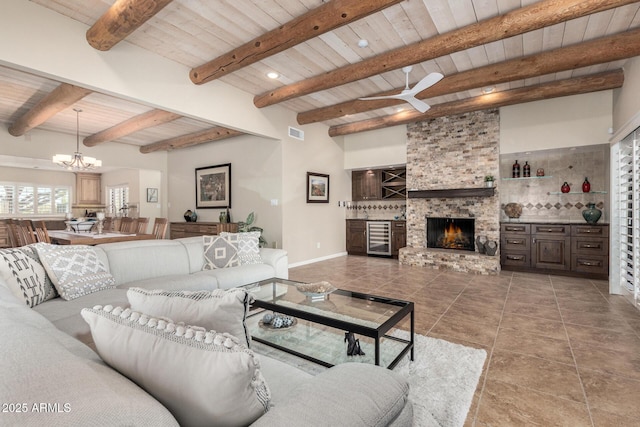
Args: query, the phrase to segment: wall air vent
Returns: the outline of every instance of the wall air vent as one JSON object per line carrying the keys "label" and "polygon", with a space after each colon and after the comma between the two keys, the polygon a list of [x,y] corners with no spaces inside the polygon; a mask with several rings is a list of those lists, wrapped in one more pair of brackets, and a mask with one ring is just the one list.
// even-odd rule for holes
{"label": "wall air vent", "polygon": [[288,135],[293,138],[300,140],[304,140],[304,131],[301,130],[290,126],[288,128]]}

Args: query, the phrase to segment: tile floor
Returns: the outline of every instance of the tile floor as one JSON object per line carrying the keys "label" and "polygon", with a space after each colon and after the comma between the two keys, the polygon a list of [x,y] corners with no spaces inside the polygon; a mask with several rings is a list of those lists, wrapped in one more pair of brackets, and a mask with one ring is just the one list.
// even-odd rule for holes
{"label": "tile floor", "polygon": [[525,425],[556,426],[640,426],[640,313],[623,297],[608,294],[607,281],[510,272],[506,271],[497,276],[479,276],[399,265],[396,260],[368,257],[346,256],[290,269],[290,279],[304,281],[326,280],[343,289],[412,300],[415,304],[417,333],[487,350],[488,357],[466,421],[466,426],[512,426]]}

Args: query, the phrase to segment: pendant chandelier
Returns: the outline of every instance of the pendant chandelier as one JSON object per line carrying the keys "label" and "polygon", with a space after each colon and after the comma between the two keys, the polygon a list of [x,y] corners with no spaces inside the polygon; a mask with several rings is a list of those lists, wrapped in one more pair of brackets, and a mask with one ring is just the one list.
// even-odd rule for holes
{"label": "pendant chandelier", "polygon": [[79,109],[73,109],[77,113],[76,144],[77,142],[76,152],[72,155],[57,154],[53,156],[53,162],[68,170],[79,171],[90,170],[102,166],[102,162],[93,157],[83,156],[79,149],[80,140],[79,133],[79,113],[83,110]]}

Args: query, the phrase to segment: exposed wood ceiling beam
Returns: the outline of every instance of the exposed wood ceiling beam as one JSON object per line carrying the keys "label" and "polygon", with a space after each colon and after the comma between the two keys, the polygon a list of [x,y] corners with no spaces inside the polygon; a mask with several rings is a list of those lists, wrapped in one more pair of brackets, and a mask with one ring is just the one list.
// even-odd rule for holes
{"label": "exposed wood ceiling beam", "polygon": [[228,138],[245,134],[242,132],[218,126],[216,127],[169,139],[146,145],[141,147],[139,151],[142,153],[150,153],[156,151],[164,150],[169,151],[174,149],[183,148],[204,143]]}
{"label": "exposed wood ceiling beam", "polygon": [[341,85],[405,66],[429,60],[453,53],[552,25],[569,20],[632,3],[632,0],[544,0],[522,8],[419,42],[383,53],[351,65],[346,66],[255,96],[254,104],[260,108],[279,103],[287,100]]}
{"label": "exposed wood ceiling beam", "polygon": [[[622,33],[575,45],[481,67],[448,76],[435,85],[417,94],[417,99],[425,99],[472,89],[583,67],[624,59],[640,55],[640,28]],[[403,104],[402,100],[387,99],[366,101],[354,100],[297,114],[299,125],[324,121],[347,115]],[[400,93],[403,88],[375,94],[370,96],[385,96]]]}
{"label": "exposed wood ceiling beam", "polygon": [[414,110],[398,113],[393,115],[330,127],[329,135],[333,137],[398,125],[439,117],[464,113],[474,111],[511,105],[552,98],[612,89],[621,87],[624,81],[624,75],[622,69],[608,72],[526,87],[435,105],[424,114]]}
{"label": "exposed wood ceiling beam", "polygon": [[72,105],[93,91],[69,84],[63,83],[48,94],[26,113],[15,121],[8,129],[9,133],[14,136],[20,136],[43,123],[56,114]]}
{"label": "exposed wood ceiling beam", "polygon": [[136,116],[102,131],[84,138],[83,143],[86,146],[94,146],[100,143],[116,140],[125,136],[147,128],[152,127],[178,119],[183,116],[162,110],[155,109]]}
{"label": "exposed wood ceiling beam", "polygon": [[129,35],[166,6],[174,0],[117,0],[93,25],[86,33],[86,38],[89,44],[97,50],[106,51],[110,49]]}
{"label": "exposed wood ceiling beam", "polygon": [[273,55],[346,24],[357,20],[398,3],[403,0],[332,0],[280,26],[221,56],[191,70],[190,77],[193,83],[202,84],[218,78]]}

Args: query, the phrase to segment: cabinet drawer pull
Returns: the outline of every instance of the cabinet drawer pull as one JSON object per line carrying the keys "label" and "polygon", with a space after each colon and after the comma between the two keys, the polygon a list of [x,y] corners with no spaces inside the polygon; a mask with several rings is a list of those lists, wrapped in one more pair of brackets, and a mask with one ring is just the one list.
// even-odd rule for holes
{"label": "cabinet drawer pull", "polygon": [[558,232],[564,232],[564,228],[562,227],[558,228],[538,228],[537,231],[540,232],[547,232],[551,233]]}
{"label": "cabinet drawer pull", "polygon": [[600,267],[601,265],[601,263],[600,262],[584,261],[578,261],[579,264],[583,266],[593,266]]}
{"label": "cabinet drawer pull", "polygon": [[510,244],[519,245],[523,245],[524,243],[524,241],[520,240],[508,240],[507,238],[507,243]]}
{"label": "cabinet drawer pull", "polygon": [[600,249],[601,247],[601,245],[599,244],[584,244],[579,247],[584,248],[595,248]]}
{"label": "cabinet drawer pull", "polygon": [[511,255],[507,255],[506,257],[508,260],[519,261],[524,259],[524,256],[520,255],[520,256]]}
{"label": "cabinet drawer pull", "polygon": [[525,227],[519,226],[506,226],[505,229],[507,231],[525,231]]}

